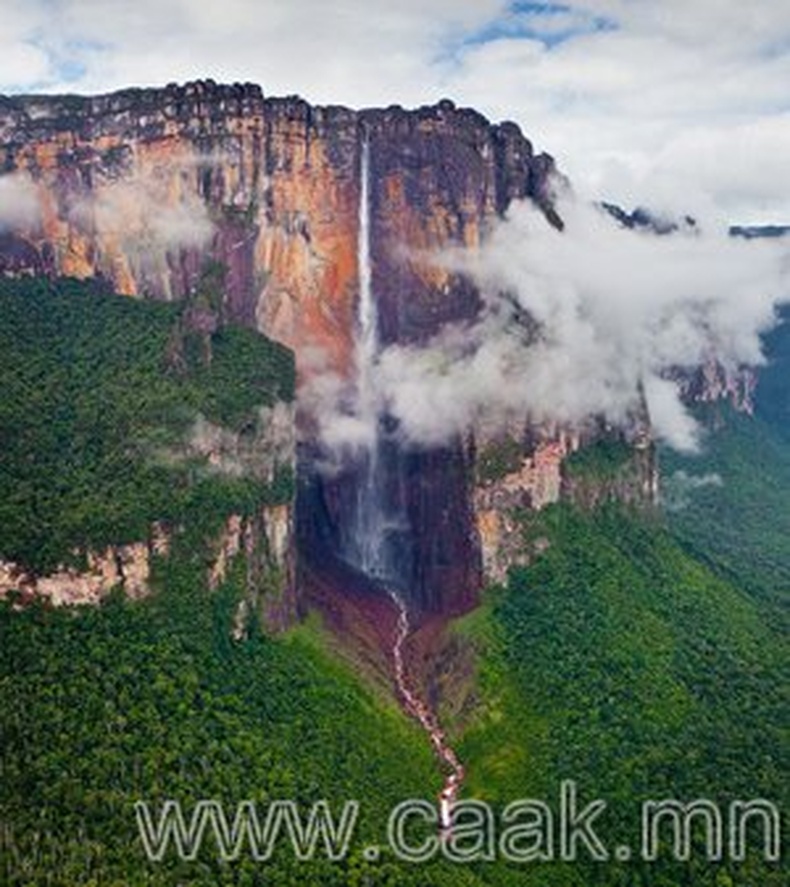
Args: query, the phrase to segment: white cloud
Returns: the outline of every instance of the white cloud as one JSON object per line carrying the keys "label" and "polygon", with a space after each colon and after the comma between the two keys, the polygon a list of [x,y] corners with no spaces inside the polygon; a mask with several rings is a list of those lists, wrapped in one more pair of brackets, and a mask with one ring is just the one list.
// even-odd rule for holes
{"label": "white cloud", "polygon": [[[690,3],[612,2],[571,2],[573,9],[608,18],[616,29],[580,33],[540,52],[528,41],[508,37],[474,46],[461,56],[451,79],[463,95],[495,115],[511,115],[524,125],[527,133],[552,152],[571,179],[599,197],[638,193],[635,202],[646,202],[655,192],[666,193],[665,179],[676,176],[684,181],[677,189],[681,202],[675,209],[697,210],[694,200],[717,207],[731,222],[747,217],[757,222],[790,218],[790,177],[785,175],[784,146],[789,130],[787,84],[790,80],[790,17],[784,5],[762,1],[747,4],[726,0]],[[747,136],[754,133],[759,147],[756,157]],[[732,181],[745,183],[736,194]]]}
{"label": "white cloud", "polygon": [[114,181],[74,204],[70,211],[73,219],[95,230],[103,238],[118,239],[122,244],[126,255],[143,267],[160,262],[164,251],[206,246],[215,231],[206,206],[195,191],[186,186],[174,192],[173,188],[182,181],[176,174],[179,169],[188,168],[193,158],[186,157],[183,162],[152,172]]}
{"label": "white cloud", "polygon": [[3,26],[0,35],[0,88],[17,90],[47,81],[50,73],[49,60],[45,51],[34,42],[41,20],[40,10],[33,4],[19,3],[12,6],[6,2],[3,9]]}
{"label": "white cloud", "polygon": [[[505,8],[504,0],[401,0],[397,5],[350,0],[329,4],[314,0],[293,0],[289,3],[242,0],[202,0],[201,4],[179,0],[142,0],[134,4],[101,0],[30,0],[30,25],[19,40],[38,35],[53,61],[49,79],[52,90],[65,86],[83,91],[101,91],[131,85],[158,85],[169,81],[211,77],[220,80],[255,80],[271,95],[299,93],[312,100],[356,105],[386,101],[413,101],[434,78],[425,79],[433,57],[441,51],[442,41],[478,27]],[[80,59],[87,71],[74,84],[59,83],[56,61]],[[19,79],[5,80],[9,87],[17,86]]]}
{"label": "white cloud", "polygon": [[[438,261],[475,279],[487,298],[487,307],[478,323],[449,327],[425,347],[392,347],[384,351],[374,371],[379,404],[400,421],[403,433],[414,442],[436,444],[483,421],[487,426],[528,415],[535,420],[579,424],[596,415],[620,425],[639,407],[641,389],[645,394],[655,434],[679,449],[693,449],[698,433],[666,372],[677,367],[696,367],[713,356],[728,368],[762,361],[759,334],[774,324],[776,303],[790,298],[787,247],[781,243],[730,238],[725,230],[683,229],[669,236],[621,229],[606,213],[564,196],[558,204],[566,226],[562,233],[549,226],[540,212],[527,202],[516,204],[479,253],[452,252]],[[341,439],[349,424],[336,424],[337,409],[328,397],[323,400],[329,444]],[[514,306],[538,324],[539,333],[514,320]],[[363,427],[367,416],[357,417]]]}

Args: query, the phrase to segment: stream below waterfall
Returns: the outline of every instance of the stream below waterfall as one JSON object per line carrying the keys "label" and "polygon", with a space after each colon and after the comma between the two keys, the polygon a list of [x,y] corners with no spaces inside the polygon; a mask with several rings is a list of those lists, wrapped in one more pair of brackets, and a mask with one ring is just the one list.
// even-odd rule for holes
{"label": "stream below waterfall", "polygon": [[428,735],[435,752],[442,763],[448,768],[443,787],[438,796],[440,829],[445,835],[450,831],[452,810],[465,775],[465,771],[454,749],[448,744],[446,736],[436,717],[427,704],[415,691],[410,684],[404,661],[404,646],[411,629],[407,607],[402,599],[395,591],[388,589],[388,594],[398,610],[398,619],[392,651],[395,683],[404,708],[408,714],[417,720]]}

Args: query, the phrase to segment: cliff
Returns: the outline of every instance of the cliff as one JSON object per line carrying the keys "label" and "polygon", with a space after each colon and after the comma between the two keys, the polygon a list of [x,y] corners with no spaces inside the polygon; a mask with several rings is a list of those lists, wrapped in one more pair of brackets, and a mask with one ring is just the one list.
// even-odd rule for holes
{"label": "cliff", "polygon": [[510,567],[527,564],[545,543],[541,537],[529,544],[524,532],[528,517],[555,503],[568,502],[588,512],[608,502],[618,502],[643,510],[652,508],[658,502],[658,469],[655,445],[651,437],[648,417],[645,411],[623,428],[616,429],[591,419],[586,425],[574,429],[553,425],[536,426],[528,422],[490,434],[479,433],[476,442],[474,504],[477,528],[481,542],[484,574],[489,581],[504,582]]}
{"label": "cliff", "polygon": [[150,538],[144,542],[107,547],[103,552],[86,552],[84,569],[63,565],[52,573],[40,575],[14,562],[0,560],[0,599],[13,596],[21,605],[35,598],[43,598],[54,606],[69,606],[97,604],[113,590],[120,587],[128,598],[137,599],[150,594],[151,557],[155,554],[167,556],[168,540],[159,528],[154,527]]}
{"label": "cliff", "polygon": [[[479,246],[491,224],[514,199],[531,199],[557,228],[563,224],[552,208],[552,180],[557,176],[551,156],[536,152],[514,123],[492,124],[475,111],[457,108],[449,101],[411,111],[396,107],[355,111],[340,107],[314,107],[298,98],[267,98],[255,84],[224,86],[204,81],[159,89],[134,89],[97,97],[17,97],[0,99],[0,163],[28,212],[0,217],[0,270],[7,275],[38,274],[100,277],[120,293],[159,300],[187,300],[192,306],[186,321],[209,342],[218,325],[233,321],[252,326],[294,349],[301,384],[320,372],[352,374],[358,296],[362,144],[369,145],[371,274],[382,344],[424,342],[448,322],[474,319],[482,301],[469,280],[429,261],[427,256],[448,245]],[[406,518],[399,568],[417,610],[460,611],[471,605],[485,574],[494,576],[510,550],[491,525],[505,519],[509,503],[528,501],[535,507],[555,499],[562,487],[560,464],[568,451],[567,431],[531,430],[543,438],[538,448],[524,447],[523,461],[495,491],[477,483],[476,452],[486,445],[459,440],[440,448],[406,447],[395,441],[384,452],[383,485]],[[315,469],[320,453],[304,409],[298,419],[302,432],[295,531],[303,564],[319,569],[340,556],[361,477],[353,465],[329,478]]]}
{"label": "cliff", "polygon": [[670,375],[678,386],[684,401],[690,406],[723,401],[729,402],[736,411],[752,415],[754,411],[754,399],[759,374],[755,367],[742,366],[734,369],[725,367],[718,361],[712,359],[692,371],[676,371]]}
{"label": "cliff", "polygon": [[[445,320],[468,314],[475,297],[465,287],[413,256],[450,242],[476,245],[488,220],[516,197],[531,196],[549,209],[549,180],[554,164],[546,154],[537,155],[514,124],[492,125],[476,112],[456,109],[450,101],[409,113],[399,108],[356,112],[340,107],[314,107],[298,98],[266,98],[255,84],[224,86],[205,81],[159,89],[132,89],[100,97],[0,97],[0,169],[15,176],[39,207],[32,222],[6,228],[0,247],[0,271],[86,277],[100,275],[121,293],[179,300],[197,289],[208,258],[226,266],[224,309],[227,317],[256,327],[297,351],[303,371],[309,355],[319,349],[325,365],[341,370],[349,368],[356,292],[360,144],[363,131],[371,142],[376,286],[381,302],[385,341],[426,337]],[[420,294],[408,300],[399,295],[407,291]]]}

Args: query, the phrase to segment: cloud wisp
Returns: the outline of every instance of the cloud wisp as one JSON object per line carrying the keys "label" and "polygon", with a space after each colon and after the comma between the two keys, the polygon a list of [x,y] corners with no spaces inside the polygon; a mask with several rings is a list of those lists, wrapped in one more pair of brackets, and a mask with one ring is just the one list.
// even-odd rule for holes
{"label": "cloud wisp", "polygon": [[13,229],[23,228],[28,229],[33,227],[39,222],[41,213],[36,187],[31,178],[25,173],[18,172],[0,176],[0,233]]}
{"label": "cloud wisp", "polygon": [[[473,279],[483,295],[486,307],[474,322],[449,326],[425,346],[394,346],[382,351],[374,371],[378,408],[398,420],[401,435],[414,444],[439,444],[482,423],[487,427],[518,418],[578,425],[595,416],[617,425],[627,423],[645,397],[655,435],[681,450],[695,449],[698,431],[667,372],[680,368],[694,368],[713,358],[729,369],[762,363],[760,335],[774,324],[776,304],[790,297],[787,247],[780,242],[751,241],[730,237],[726,231],[689,227],[660,236],[648,230],[625,230],[606,212],[568,196],[559,199],[558,209],[566,224],[563,233],[550,226],[538,209],[526,202],[514,205],[479,252],[451,251],[434,260]],[[374,416],[349,409],[348,391],[322,381],[324,439],[333,447],[363,445]]]}
{"label": "cloud wisp", "polygon": [[106,186],[75,204],[71,212],[73,219],[84,224],[90,224],[101,235],[118,237],[123,244],[126,253],[143,258],[153,249],[199,248],[206,245],[213,233],[213,227],[205,204],[194,190],[186,188],[175,194],[171,193],[175,174],[169,169],[170,177],[159,177],[152,174],[128,177]]}
{"label": "cloud wisp", "polygon": [[712,487],[719,488],[725,484],[719,473],[708,473],[700,475],[694,475],[682,470],[677,470],[664,481],[661,495],[664,508],[669,511],[681,511],[685,509],[691,504],[693,496],[698,490]]}

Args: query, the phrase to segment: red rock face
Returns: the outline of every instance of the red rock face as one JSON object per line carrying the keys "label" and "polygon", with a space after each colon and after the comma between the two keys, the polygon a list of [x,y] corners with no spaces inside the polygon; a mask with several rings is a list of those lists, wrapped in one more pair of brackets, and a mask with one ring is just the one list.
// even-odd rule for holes
{"label": "red rock face", "polygon": [[3,170],[31,182],[40,206],[38,224],[0,233],[0,270],[105,277],[120,292],[169,299],[182,298],[197,286],[207,258],[226,265],[226,307],[231,318],[256,326],[294,348],[299,358],[318,348],[334,369],[349,369],[356,293],[360,146],[363,129],[372,143],[374,275],[386,341],[411,341],[429,336],[444,320],[468,315],[475,308],[475,294],[424,259],[425,254],[451,244],[477,245],[488,222],[515,197],[530,196],[548,208],[547,181],[554,165],[546,155],[533,156],[532,147],[513,124],[493,126],[475,112],[455,109],[449,102],[410,113],[398,108],[357,113],[346,109],[313,107],[298,99],[265,99],[257,85],[218,86],[208,81],[156,90],[130,90],[93,98],[67,97],[0,98],[0,156]]}
{"label": "red rock face", "polygon": [[529,197],[549,209],[548,182],[554,163],[545,155],[534,157],[531,145],[514,125],[493,126],[473,111],[459,111],[448,101],[410,114],[399,109],[364,114],[363,124],[370,138],[372,178],[374,287],[379,303],[383,342],[418,342],[435,334],[445,322],[473,317],[479,307],[478,295],[467,281],[442,269],[433,258],[448,246],[474,248],[479,245],[493,219],[505,209],[514,197]]}
{"label": "red rock face", "polygon": [[[491,221],[516,197],[531,197],[559,225],[550,208],[551,157],[538,155],[513,123],[494,126],[474,111],[458,110],[449,102],[411,112],[396,108],[358,112],[336,107],[313,107],[296,98],[266,99],[255,85],[218,86],[209,81],[155,90],[130,90],[98,98],[0,98],[0,163],[36,194],[40,209],[37,223],[0,232],[0,272],[102,276],[119,292],[162,299],[182,299],[200,286],[210,261],[225,267],[224,316],[256,327],[294,349],[301,382],[320,369],[347,375],[352,371],[358,276],[357,260],[361,141],[370,142],[372,271],[383,342],[420,342],[431,336],[447,321],[474,317],[479,307],[479,293],[466,281],[438,267],[429,257],[448,245],[477,246]],[[396,453],[392,460],[411,525],[413,558],[408,569],[415,602],[424,610],[460,610],[472,600],[482,574],[467,452],[460,442],[443,450]],[[353,473],[329,484],[314,476],[304,479],[313,513],[300,508],[302,551],[331,556],[333,541],[343,535],[345,486],[353,489]]]}
{"label": "red rock face", "polygon": [[357,128],[355,115],[342,109],[313,109],[299,100],[265,100],[257,86],[221,87],[200,83],[162,90],[132,90],[93,99],[4,99],[0,105],[0,155],[5,169],[32,183],[41,207],[37,226],[8,233],[0,243],[0,270],[22,273],[27,270],[80,277],[102,276],[119,292],[164,299],[180,299],[196,288],[209,258],[226,266],[225,310],[230,318],[256,326],[303,354],[321,348],[327,364],[338,371],[348,368],[356,287]]}

